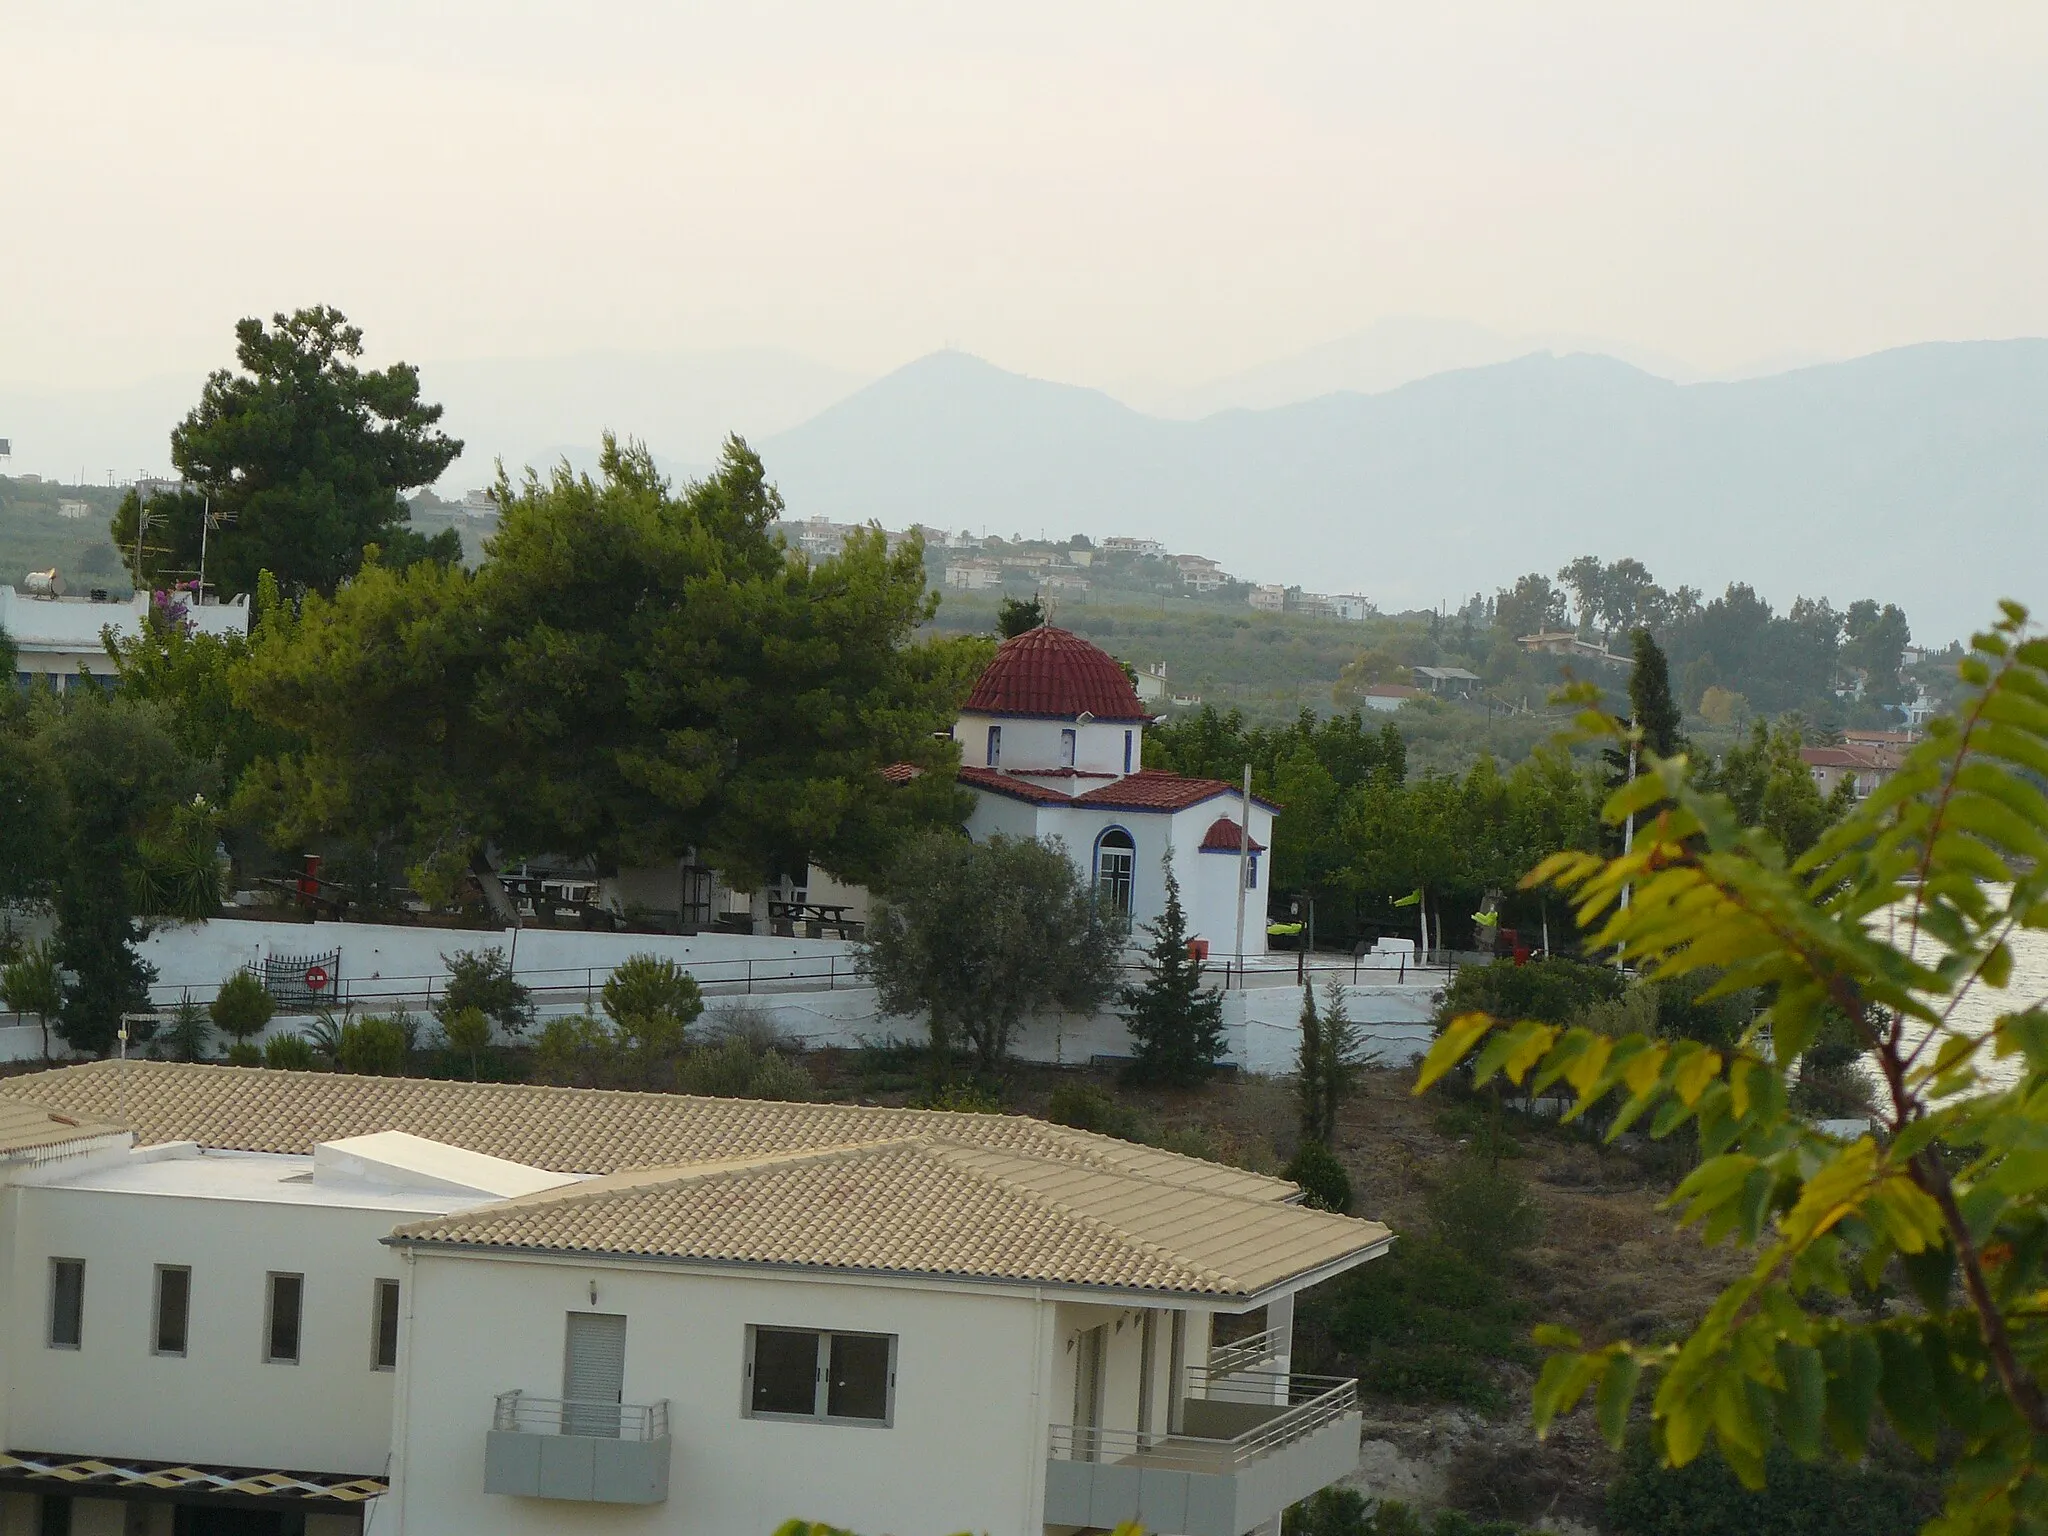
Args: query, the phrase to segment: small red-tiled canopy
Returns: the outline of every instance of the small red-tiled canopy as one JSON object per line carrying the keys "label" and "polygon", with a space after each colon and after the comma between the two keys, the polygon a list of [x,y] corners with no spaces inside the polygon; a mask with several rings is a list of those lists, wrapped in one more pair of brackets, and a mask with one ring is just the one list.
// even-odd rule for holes
{"label": "small red-tiled canopy", "polygon": [[[1234,853],[1240,852],[1240,823],[1227,816],[1220,816],[1212,823],[1199,846],[1199,851],[1216,851]],[[1250,853],[1262,853],[1265,847],[1252,837],[1247,845]]]}
{"label": "small red-tiled canopy", "polygon": [[1004,641],[962,708],[969,713],[1073,719],[1084,713],[1106,722],[1136,722],[1150,718],[1121,664],[1095,645],[1063,629],[1043,626]]}

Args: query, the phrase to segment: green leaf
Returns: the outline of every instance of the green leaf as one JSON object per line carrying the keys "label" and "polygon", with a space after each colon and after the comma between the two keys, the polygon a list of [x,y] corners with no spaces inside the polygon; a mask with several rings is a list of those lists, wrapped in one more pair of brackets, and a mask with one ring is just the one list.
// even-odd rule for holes
{"label": "green leaf", "polygon": [[1621,1351],[1610,1358],[1606,1372],[1599,1385],[1596,1397],[1596,1412],[1602,1434],[1614,1449],[1620,1450],[1626,1435],[1629,1414],[1641,1373],[1641,1366],[1632,1355]]}
{"label": "green leaf", "polygon": [[1934,1453],[1938,1423],[1932,1372],[1917,1334],[1886,1327],[1877,1331],[1875,1343],[1882,1363],[1878,1394],[1889,1419],[1904,1440],[1922,1455],[1930,1458]]}
{"label": "green leaf", "polygon": [[1786,1385],[1776,1402],[1779,1433],[1796,1455],[1808,1461],[1818,1458],[1823,1448],[1823,1424],[1827,1403],[1826,1368],[1820,1352],[1813,1347],[1782,1342],[1777,1351],[1779,1369]]}
{"label": "green leaf", "polygon": [[1861,1459],[1867,1446],[1882,1368],[1878,1347],[1866,1329],[1826,1336],[1820,1346],[1827,1369],[1827,1402],[1825,1422],[1829,1437],[1840,1454],[1853,1461]]}
{"label": "green leaf", "polygon": [[1456,1067],[1481,1037],[1494,1027],[1495,1020],[1482,1013],[1470,1013],[1453,1019],[1433,1045],[1423,1062],[1413,1092],[1420,1095]]}

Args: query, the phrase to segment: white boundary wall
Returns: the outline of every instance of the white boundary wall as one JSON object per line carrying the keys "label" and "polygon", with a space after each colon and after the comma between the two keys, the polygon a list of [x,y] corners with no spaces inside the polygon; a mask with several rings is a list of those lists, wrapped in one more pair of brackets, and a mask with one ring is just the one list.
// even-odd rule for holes
{"label": "white boundary wall", "polygon": [[[612,968],[632,954],[655,953],[695,973],[710,1000],[706,1019],[742,1000],[806,1050],[922,1039],[924,1029],[917,1019],[884,1015],[874,988],[857,981],[851,946],[843,941],[714,934],[686,937],[533,929],[517,935],[516,967],[521,980],[534,989],[542,1017],[594,1010],[597,993]],[[381,925],[230,920],[158,929],[142,947],[143,956],[160,969],[153,999],[166,1007],[186,993],[205,1002],[226,976],[271,956],[342,952],[334,993],[361,1013],[405,1006],[423,1013],[448,977],[444,954],[494,947],[513,955],[513,932]],[[1354,986],[1351,966],[1317,973],[1319,1007],[1330,979],[1343,984],[1348,1011],[1382,1065],[1404,1065],[1426,1053],[1442,972],[1389,977],[1384,957],[1368,956]],[[1254,1074],[1287,1074],[1298,1051],[1301,992],[1287,965],[1254,972],[1250,986],[1224,992],[1227,1060]],[[1027,1019],[1012,1047],[1025,1061],[1071,1065],[1130,1054],[1130,1040],[1120,1017],[1106,1012],[1091,1016],[1057,1015]],[[0,1061],[40,1058],[43,1036],[32,1020],[0,1025]],[[308,1015],[280,1015],[267,1033],[299,1033]]]}

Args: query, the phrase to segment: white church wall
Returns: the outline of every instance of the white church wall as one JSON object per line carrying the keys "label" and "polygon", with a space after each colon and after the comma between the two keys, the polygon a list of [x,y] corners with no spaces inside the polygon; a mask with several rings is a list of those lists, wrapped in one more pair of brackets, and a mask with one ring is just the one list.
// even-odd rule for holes
{"label": "white church wall", "polygon": [[1001,729],[1001,769],[1012,772],[1055,768],[1063,765],[1062,733],[1070,729],[1076,732],[1076,757],[1072,766],[1086,771],[1122,775],[1125,768],[1125,737],[1130,736],[1130,771],[1136,771],[1142,764],[1143,722],[1092,722],[1085,724],[1052,718],[963,714],[954,726],[954,738],[960,743],[963,765],[988,766],[987,735],[991,726]]}

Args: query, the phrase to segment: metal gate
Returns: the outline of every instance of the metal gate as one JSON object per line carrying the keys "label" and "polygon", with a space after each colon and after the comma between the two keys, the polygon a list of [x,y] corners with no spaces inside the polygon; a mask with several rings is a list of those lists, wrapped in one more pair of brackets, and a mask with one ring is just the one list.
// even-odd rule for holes
{"label": "metal gate", "polygon": [[326,1005],[337,999],[341,952],[337,949],[323,954],[273,955],[262,961],[261,978],[266,989],[282,1008],[304,1010]]}

